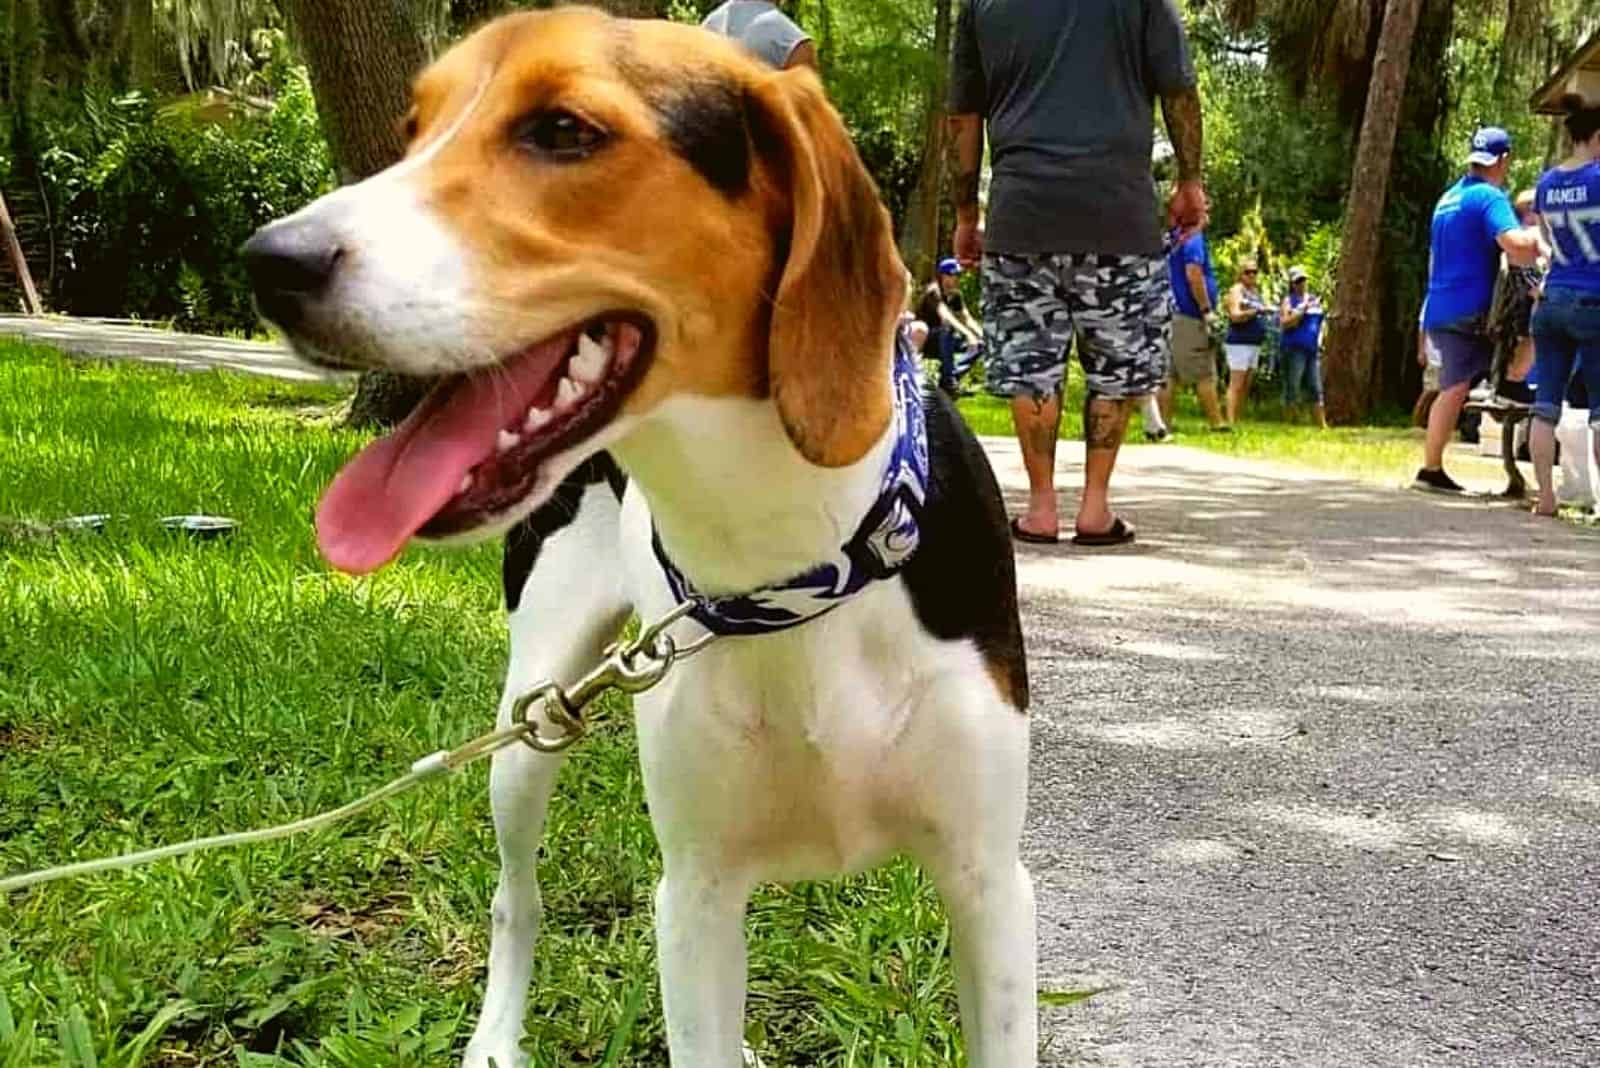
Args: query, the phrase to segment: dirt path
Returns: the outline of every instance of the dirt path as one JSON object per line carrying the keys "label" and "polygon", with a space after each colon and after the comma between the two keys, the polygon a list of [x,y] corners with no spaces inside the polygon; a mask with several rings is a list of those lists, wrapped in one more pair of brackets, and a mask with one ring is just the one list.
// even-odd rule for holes
{"label": "dirt path", "polygon": [[173,366],[187,371],[221,368],[295,381],[336,381],[350,377],[304,365],[281,345],[188,334],[125,322],[57,317],[0,316],[0,332],[51,346],[71,354],[101,358],[121,358]]}
{"label": "dirt path", "polygon": [[[1047,987],[1110,986],[1086,1004],[1047,1011],[1048,1063],[1084,1065],[1591,1065],[1600,1061],[1600,702],[1600,535],[1482,502],[1452,502],[1174,447],[1129,448],[1118,471],[1118,502],[1141,529],[1137,547],[1108,551],[1025,548],[1019,556],[1036,716],[1028,858],[1038,886],[1042,969]],[[1025,485],[1013,443],[991,440],[989,448],[1015,507]],[[1061,485],[1070,498],[1080,480],[1079,451],[1063,459]]]}

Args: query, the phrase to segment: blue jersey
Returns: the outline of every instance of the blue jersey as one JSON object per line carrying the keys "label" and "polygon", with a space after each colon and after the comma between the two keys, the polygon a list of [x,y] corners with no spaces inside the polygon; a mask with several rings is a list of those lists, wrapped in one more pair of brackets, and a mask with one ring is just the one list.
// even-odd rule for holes
{"label": "blue jersey", "polygon": [[1488,313],[1499,268],[1498,237],[1520,225],[1510,202],[1504,191],[1478,177],[1468,174],[1446,191],[1437,204],[1432,218],[1430,270],[1424,324],[1427,329],[1436,329]]}
{"label": "blue jersey", "polygon": [[1536,205],[1552,247],[1551,266],[1545,281],[1546,288],[1568,288],[1600,293],[1600,159],[1572,169],[1552,168],[1539,179],[1536,195]]}
{"label": "blue jersey", "polygon": [[1179,313],[1190,318],[1202,318],[1202,311],[1195,300],[1186,273],[1186,266],[1191,263],[1199,265],[1204,275],[1209,305],[1214,309],[1218,295],[1218,289],[1206,241],[1202,233],[1196,233],[1186,241],[1173,247],[1168,256],[1169,277],[1175,306]]}
{"label": "blue jersey", "polygon": [[1283,330],[1280,339],[1281,348],[1293,348],[1314,351],[1318,348],[1324,313],[1320,300],[1313,294],[1308,293],[1297,298],[1292,292],[1286,299],[1291,309],[1298,309],[1306,305],[1305,314],[1295,327]]}

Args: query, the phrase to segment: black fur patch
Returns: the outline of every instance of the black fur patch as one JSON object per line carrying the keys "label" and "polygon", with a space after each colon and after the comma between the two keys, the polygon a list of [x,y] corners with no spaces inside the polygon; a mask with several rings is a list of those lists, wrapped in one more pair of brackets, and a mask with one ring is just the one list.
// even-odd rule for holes
{"label": "black fur patch", "polygon": [[747,192],[750,182],[751,150],[742,89],[734,82],[705,76],[695,77],[651,67],[634,49],[630,34],[620,34],[614,56],[622,77],[637,90],[657,116],[662,135],[676,152],[715,188],[731,198]]}
{"label": "black fur patch", "polygon": [[659,118],[663,135],[677,152],[716,189],[730,197],[740,196],[750,187],[751,153],[742,94],[734,85],[724,82],[702,81],[656,91],[646,95]]}
{"label": "black fur patch", "polygon": [[920,623],[939,639],[972,639],[1020,711],[1028,706],[1028,681],[1017,599],[1015,564],[1004,501],[983,449],[944,394],[930,389],[924,397],[929,444],[930,475],[919,548],[902,572]]}
{"label": "black fur patch", "polygon": [[587,460],[566,477],[547,502],[506,533],[502,567],[503,588],[508,612],[516,612],[528,578],[535,566],[544,542],[552,535],[569,525],[577,516],[583,495],[589,486],[605,481],[620,502],[628,479],[608,453],[601,452]]}

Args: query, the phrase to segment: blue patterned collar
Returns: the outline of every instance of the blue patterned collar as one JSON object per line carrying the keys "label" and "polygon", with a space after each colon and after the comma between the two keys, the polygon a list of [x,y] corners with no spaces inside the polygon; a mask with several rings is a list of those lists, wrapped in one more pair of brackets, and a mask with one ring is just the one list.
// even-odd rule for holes
{"label": "blue patterned collar", "polygon": [[746,593],[714,596],[700,593],[668,557],[656,530],[652,535],[653,548],[677,604],[690,603],[689,615],[716,635],[758,635],[784,630],[821,616],[860,592],[872,581],[892,577],[909,561],[920,543],[920,522],[928,484],[928,445],[919,365],[903,335],[897,331],[892,371],[894,443],[876,498],[852,536],[831,557],[808,571],[783,582]]}

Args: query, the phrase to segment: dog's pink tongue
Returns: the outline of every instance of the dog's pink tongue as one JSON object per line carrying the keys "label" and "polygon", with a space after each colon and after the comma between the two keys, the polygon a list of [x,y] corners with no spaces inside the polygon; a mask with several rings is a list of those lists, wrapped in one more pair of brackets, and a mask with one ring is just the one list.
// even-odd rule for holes
{"label": "dog's pink tongue", "polygon": [[533,402],[568,349],[568,338],[549,341],[493,373],[434,390],[394,433],[371,443],[344,466],[322,498],[316,517],[317,542],[325,558],[336,568],[356,575],[381,568],[399,553],[408,539],[457,493],[464,477],[476,464],[494,455],[498,430],[510,424]]}

